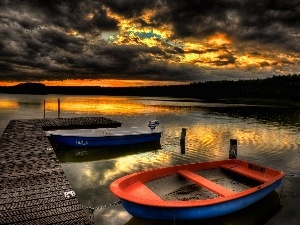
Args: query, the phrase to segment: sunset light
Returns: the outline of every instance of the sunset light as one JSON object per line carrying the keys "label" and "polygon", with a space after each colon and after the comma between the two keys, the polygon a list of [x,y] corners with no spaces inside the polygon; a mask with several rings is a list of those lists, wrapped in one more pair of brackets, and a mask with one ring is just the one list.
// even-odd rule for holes
{"label": "sunset light", "polygon": [[14,102],[3,100],[0,99],[0,109],[4,110],[7,109],[17,109],[19,107],[17,103],[15,102]]}
{"label": "sunset light", "polygon": [[[150,106],[145,106],[141,104],[135,103],[131,101],[125,97],[112,97],[106,96],[102,98],[96,97],[91,97],[84,101],[74,99],[74,96],[66,96],[63,98],[61,98],[61,102],[60,107],[61,111],[67,111],[77,113],[107,115],[114,115],[118,114],[129,115],[140,115],[151,112],[151,113],[156,114],[160,113],[162,114],[166,114],[170,113],[170,109],[167,107],[158,107],[154,108]],[[47,99],[45,105],[46,111],[56,111],[58,106],[57,105],[57,100],[51,99]]]}
{"label": "sunset light", "polygon": [[296,19],[299,14],[291,2],[282,2],[274,8],[269,4],[237,1],[233,4],[227,1],[222,1],[209,4],[201,2],[175,0],[171,1],[148,1],[144,2],[110,1],[92,1],[88,0],[83,3],[74,4],[57,1],[34,6],[28,0],[15,3],[3,2],[2,14],[5,19],[5,26],[0,27],[2,37],[0,42],[1,50],[0,64],[1,68],[0,84],[4,86],[24,82],[39,82],[49,85],[118,87],[154,85],[165,85],[222,80],[225,76],[227,80],[265,78],[276,75],[300,74],[299,39],[299,27]]}
{"label": "sunset light", "polygon": [[0,224],[110,224],[114,225],[221,224],[285,224],[300,225],[300,100],[300,0],[129,0],[86,0],[82,1],[50,0],[0,0]]}
{"label": "sunset light", "polygon": [[221,46],[219,45],[229,44],[232,42],[227,38],[225,34],[218,33],[208,38],[208,43],[211,44],[215,44]]}
{"label": "sunset light", "polygon": [[132,80],[125,80],[107,79],[97,80],[86,79],[82,80],[74,80],[54,81],[44,81],[40,82],[48,86],[89,86],[110,87],[123,87],[144,86],[158,86],[169,85],[173,84],[174,85],[182,84],[185,82],[179,82],[173,81],[175,82],[163,81],[158,81],[152,80],[154,81]]}
{"label": "sunset light", "polygon": [[[190,82],[164,81],[158,81],[152,80],[154,81],[148,80],[147,81],[141,80],[127,80],[105,79],[100,80],[88,79],[82,79],[75,80],[70,79],[66,80],[55,80],[51,81],[47,80],[38,82],[36,83],[41,83],[46,85],[47,86],[89,86],[110,87],[134,87],[151,86],[155,86],[174,85],[187,84]],[[25,82],[8,82],[2,81],[4,82],[0,82],[0,86],[14,86]]]}

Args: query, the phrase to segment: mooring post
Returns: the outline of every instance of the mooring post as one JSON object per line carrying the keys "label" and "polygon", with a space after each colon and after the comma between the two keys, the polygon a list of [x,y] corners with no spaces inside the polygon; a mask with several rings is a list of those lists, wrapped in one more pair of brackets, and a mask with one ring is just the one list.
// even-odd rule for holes
{"label": "mooring post", "polygon": [[58,118],[60,118],[60,99],[58,97]]}
{"label": "mooring post", "polygon": [[237,139],[230,139],[230,143],[229,154],[229,159],[236,159],[237,157]]}
{"label": "mooring post", "polygon": [[45,104],[46,104],[44,99],[44,120],[45,118]]}
{"label": "mooring post", "polygon": [[185,154],[185,143],[186,131],[187,129],[186,128],[182,128],[181,136],[180,139],[181,153],[181,154]]}

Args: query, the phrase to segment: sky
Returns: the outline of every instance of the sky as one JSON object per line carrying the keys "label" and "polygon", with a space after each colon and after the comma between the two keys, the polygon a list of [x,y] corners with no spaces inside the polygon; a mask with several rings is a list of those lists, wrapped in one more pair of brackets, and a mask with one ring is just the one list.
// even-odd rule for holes
{"label": "sky", "polygon": [[152,85],[167,85],[222,80],[261,79],[275,75],[300,74],[300,0],[134,0],[0,0],[0,85],[11,85],[22,82],[41,82],[47,85],[137,86]]}

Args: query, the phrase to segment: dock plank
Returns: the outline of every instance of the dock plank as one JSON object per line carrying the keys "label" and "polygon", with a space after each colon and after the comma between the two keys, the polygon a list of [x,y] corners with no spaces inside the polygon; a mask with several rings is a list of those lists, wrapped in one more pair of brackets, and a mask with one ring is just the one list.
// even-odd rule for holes
{"label": "dock plank", "polygon": [[81,117],[77,118],[38,119],[28,120],[11,120],[4,131],[0,139],[0,224],[65,224],[86,225],[90,222],[76,196],[65,197],[65,192],[73,191],[71,186],[58,160],[50,142],[44,131],[52,129],[61,129],[113,127],[121,126],[121,123],[102,117]]}

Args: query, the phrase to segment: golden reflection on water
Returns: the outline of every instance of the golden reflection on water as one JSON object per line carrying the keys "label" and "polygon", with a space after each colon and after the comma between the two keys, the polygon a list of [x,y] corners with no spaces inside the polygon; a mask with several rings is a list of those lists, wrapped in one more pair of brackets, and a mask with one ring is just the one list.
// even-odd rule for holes
{"label": "golden reflection on water", "polygon": [[3,109],[17,109],[18,107],[18,106],[17,102],[13,102],[8,100],[0,100],[0,108]]}
{"label": "golden reflection on water", "polygon": [[[229,114],[215,114],[214,109],[204,103],[175,101],[163,101],[157,98],[152,99],[133,97],[89,96],[64,96],[59,96],[61,110],[64,117],[85,116],[103,116],[108,118],[112,117],[124,124],[132,124],[137,125],[141,121],[145,121],[151,116],[155,115],[161,124],[159,128],[164,129],[160,144],[162,148],[136,148],[128,150],[119,149],[119,152],[111,151],[101,152],[94,150],[95,155],[90,154],[82,156],[76,156],[76,152],[62,152],[60,162],[81,203],[88,206],[99,206],[114,202],[116,198],[109,190],[110,183],[116,179],[131,173],[160,167],[194,162],[199,161],[214,160],[228,158],[229,144],[230,139],[238,139],[238,158],[245,158],[258,163],[262,163],[279,170],[289,173],[298,173],[299,165],[299,125],[299,115],[290,116],[292,111],[271,117],[266,121],[262,121],[259,116],[255,117],[258,112],[254,109],[254,114],[239,114],[230,117],[232,110],[229,110]],[[57,111],[58,107],[58,96],[53,95],[41,96],[27,96],[23,97],[5,96],[0,98],[0,112],[12,110],[16,119],[25,115],[29,115],[34,119],[39,116],[43,109],[43,100],[46,99],[46,110]],[[132,217],[119,205],[108,209],[95,211],[96,220],[101,221],[97,224],[123,224]],[[180,149],[180,142],[181,128],[187,128],[186,143],[186,153],[182,155]],[[73,163],[67,159],[76,159]]]}
{"label": "golden reflection on water", "polygon": [[108,184],[111,180],[112,177],[118,177],[119,174],[125,172],[129,173],[128,172],[130,171],[129,167],[131,166],[133,162],[132,157],[127,157],[123,158],[118,158],[115,163],[115,167],[112,169],[110,169],[103,171],[103,178],[100,182],[102,186],[103,185]]}
{"label": "golden reflection on water", "polygon": [[269,127],[262,126],[254,130],[240,130],[236,129],[233,133],[234,136],[238,138],[239,144],[242,145],[250,143],[254,144],[257,148],[263,148],[263,146],[275,147],[280,148],[290,148],[291,144],[295,142],[294,136],[291,136],[286,130],[279,128],[275,130],[271,131],[267,128]]}
{"label": "golden reflection on water", "polygon": [[[89,113],[87,114],[95,113],[104,113],[110,115],[122,114],[126,115],[131,114],[142,114],[151,112],[152,113],[169,113],[172,111],[162,107],[157,107],[149,106],[145,105],[138,101],[134,101],[130,98],[122,97],[99,96],[95,97],[87,97],[83,102],[82,98],[78,99],[74,96],[70,97],[71,96],[66,96],[60,99],[60,107],[61,111],[64,111],[80,113]],[[52,99],[46,102],[46,110],[50,110],[55,111],[58,109],[58,101]]]}
{"label": "golden reflection on water", "polygon": [[220,139],[220,134],[221,130],[213,124],[212,124],[208,126],[194,126],[188,129],[187,132],[187,136],[186,140],[187,146],[187,151],[191,150],[192,149],[196,151],[200,154],[198,150],[199,148],[202,149],[207,149],[210,151],[205,151],[201,154],[208,154],[212,155],[216,157],[220,157],[223,155],[220,148],[218,147],[223,145],[223,139]]}
{"label": "golden reflection on water", "polygon": [[[62,96],[61,101],[61,108],[66,112],[78,112],[83,115],[88,114],[99,114],[116,116],[121,123],[123,119],[129,124],[145,120],[151,113],[156,112],[163,133],[160,143],[162,148],[153,148],[149,150],[141,151],[136,148],[127,152],[122,150],[116,156],[114,151],[108,151],[107,157],[102,153],[96,156],[88,155],[90,160],[82,163],[71,163],[69,168],[64,166],[65,171],[70,174],[70,182],[74,183],[74,189],[83,205],[98,206],[114,202],[118,199],[108,190],[111,182],[125,175],[144,170],[199,161],[217,160],[228,158],[230,139],[238,139],[238,158],[245,159],[270,166],[283,171],[289,166],[293,173],[300,167],[296,157],[290,157],[290,153],[299,154],[299,135],[289,126],[280,126],[277,121],[262,122],[258,119],[245,119],[245,117],[231,117],[226,114],[215,116],[213,109],[201,108],[185,102],[183,107],[178,103],[170,101],[165,102],[126,97],[88,96],[84,98],[77,98],[73,96]],[[119,205],[105,210],[95,210],[95,216],[100,224],[128,224],[136,224],[129,221],[131,216]],[[181,128],[187,128],[186,143],[186,151],[183,155],[180,150]],[[57,99],[47,105],[53,110],[57,110]]]}
{"label": "golden reflection on water", "polygon": [[160,161],[163,161],[165,165],[170,164],[171,160],[171,155],[165,152],[160,150],[161,151],[154,151],[133,155],[126,156],[124,157],[116,158],[114,164],[114,168],[110,169],[107,169],[102,171],[103,175],[103,180],[100,181],[101,185],[107,185],[111,182],[112,178],[113,177],[117,179],[122,175],[119,174],[128,174],[134,172],[138,172],[138,171],[151,168],[151,165],[155,166],[156,162],[160,163]]}
{"label": "golden reflection on water", "polygon": [[[186,155],[190,157],[198,157],[199,159],[208,160],[212,157],[221,159],[227,157],[230,143],[230,139],[237,139],[238,143],[238,154],[240,155],[258,154],[269,157],[278,157],[279,153],[288,149],[294,150],[298,148],[297,144],[298,140],[295,135],[291,135],[290,130],[280,127],[266,126],[262,124],[255,124],[255,125],[236,123],[238,124],[216,124],[213,123],[209,124],[195,124],[187,128],[186,143]],[[170,135],[169,139],[172,139]]]}

